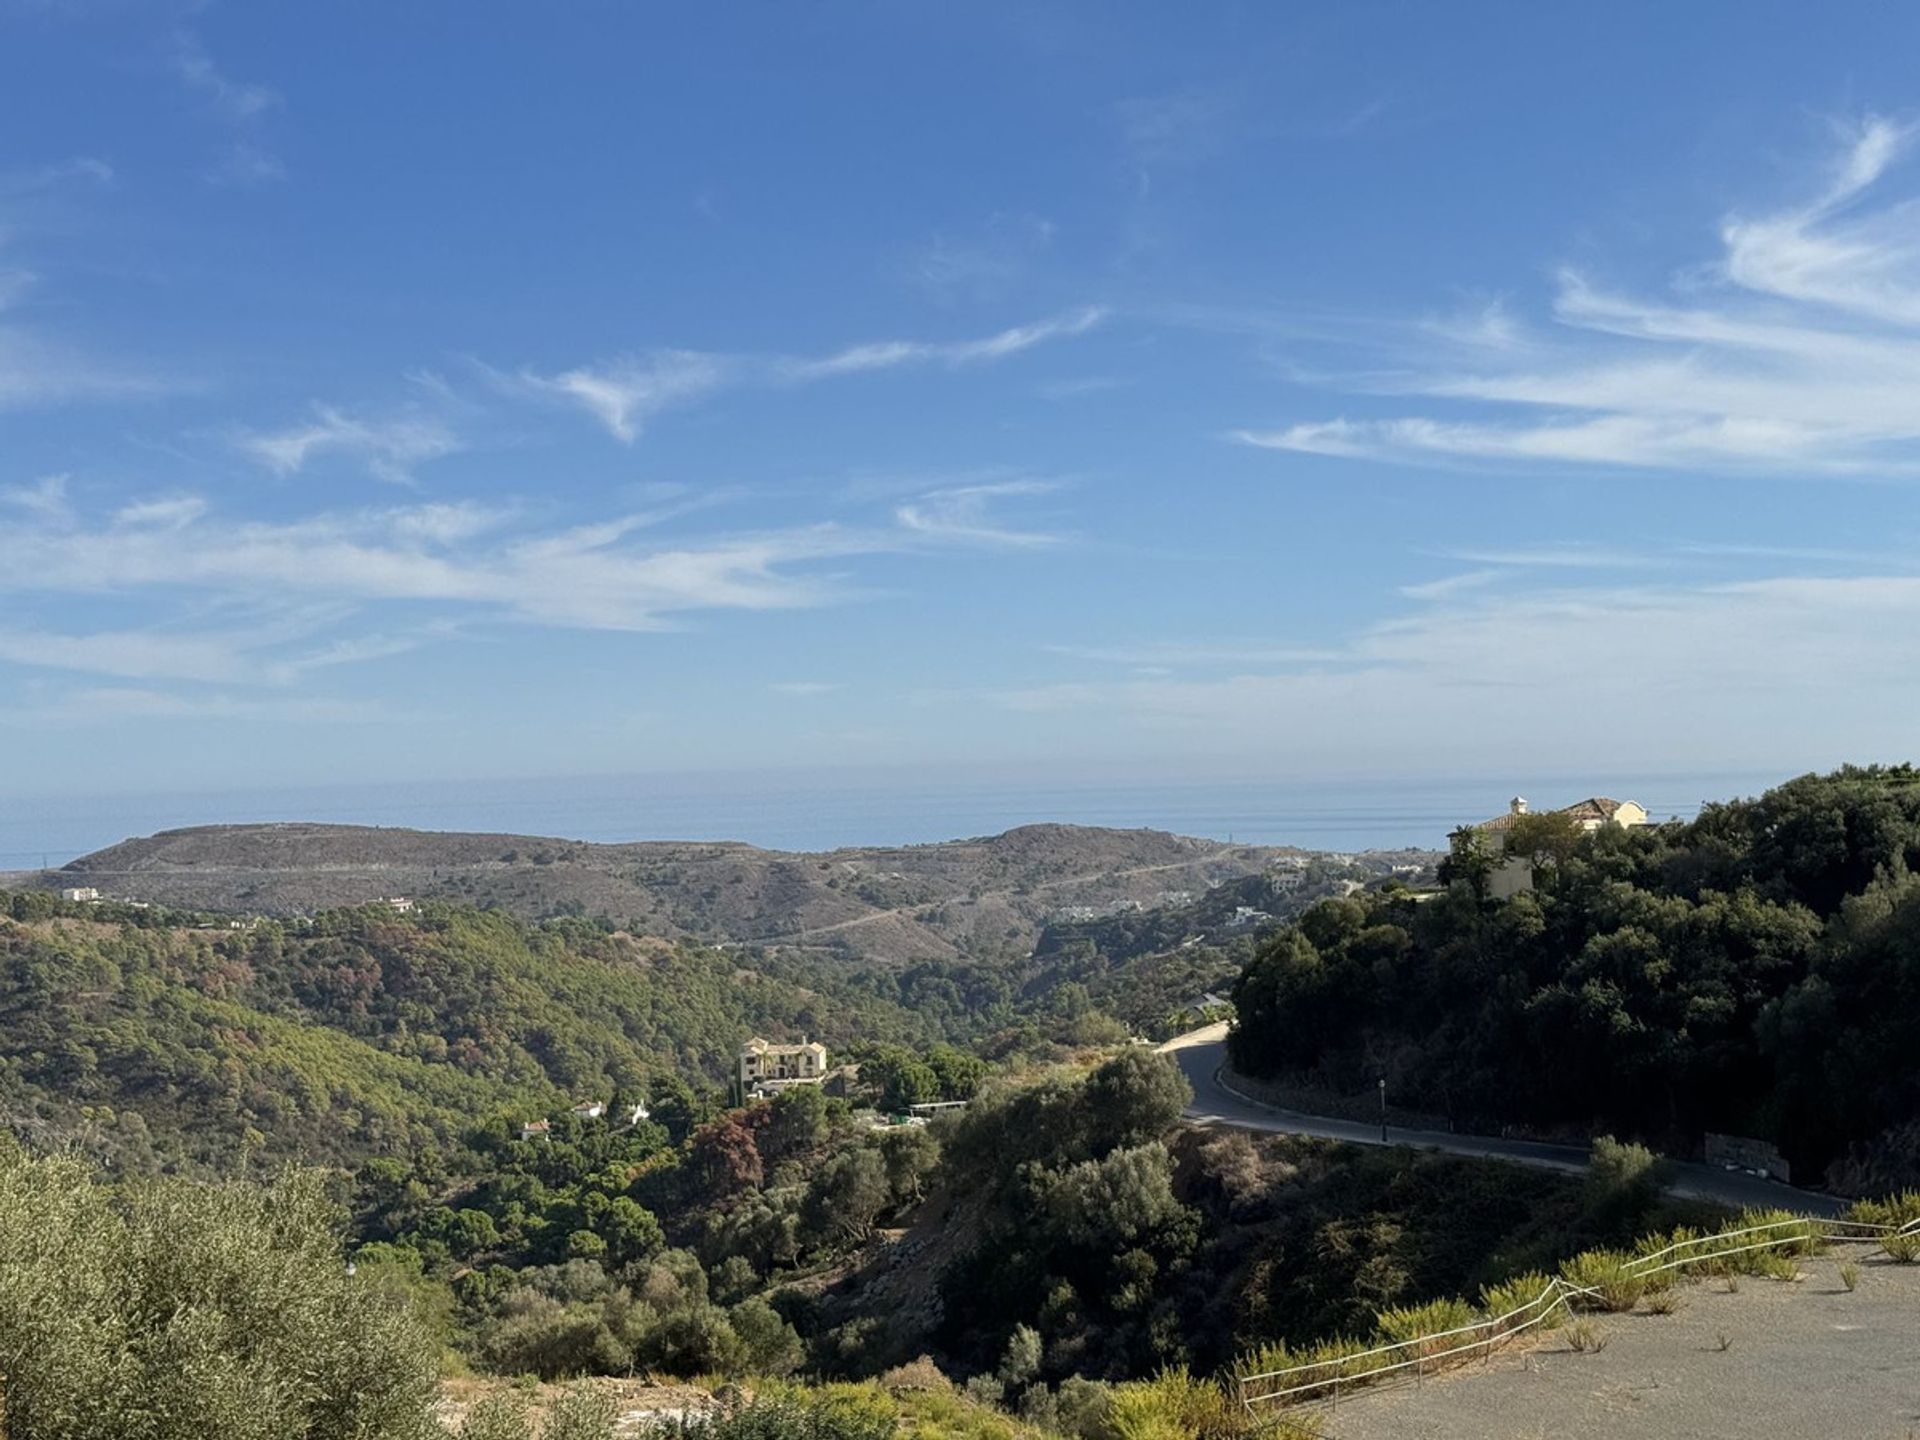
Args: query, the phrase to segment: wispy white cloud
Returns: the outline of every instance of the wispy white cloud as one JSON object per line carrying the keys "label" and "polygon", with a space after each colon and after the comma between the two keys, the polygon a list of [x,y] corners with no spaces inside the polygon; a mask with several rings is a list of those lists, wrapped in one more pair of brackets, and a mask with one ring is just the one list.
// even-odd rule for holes
{"label": "wispy white cloud", "polygon": [[1277,645],[1255,641],[1208,641],[1166,641],[1114,646],[1048,645],[1043,648],[1049,653],[1097,663],[1168,670],[1186,668],[1283,665],[1338,660],[1339,652],[1320,647]]}
{"label": "wispy white cloud", "polygon": [[694,351],[666,349],[643,357],[625,357],[601,365],[578,367],[549,377],[523,370],[517,378],[522,390],[579,406],[594,416],[616,439],[629,444],[638,438],[646,421],[661,410],[711,392],[723,383],[731,367],[726,357]]}
{"label": "wispy white cloud", "polygon": [[[1008,708],[1078,726],[1093,723],[1127,734],[1265,752],[1283,735],[1287,762],[1302,769],[1351,765],[1379,772],[1389,756],[1416,755],[1418,767],[1507,765],[1565,772],[1569,764],[1636,770],[1653,754],[1669,764],[1709,769],[1808,764],[1810,756],[1903,753],[1911,738],[1901,728],[1920,699],[1920,576],[1905,574],[1815,578],[1784,576],[1737,582],[1440,594],[1410,614],[1365,628],[1318,660],[1243,668],[1228,674],[1069,680],[1006,691],[996,698]],[[1833,694],[1850,697],[1837,714]]]}
{"label": "wispy white cloud", "polygon": [[247,646],[246,636],[225,633],[175,634],[151,630],[66,633],[0,628],[0,662],[133,679],[163,679],[228,683],[244,677],[240,654]]}
{"label": "wispy white cloud", "polygon": [[1502,572],[1495,569],[1480,569],[1455,574],[1424,582],[1406,584],[1399,587],[1399,593],[1408,598],[1423,600],[1436,600],[1450,597],[1466,591],[1487,587],[1501,579]]}
{"label": "wispy white cloud", "polygon": [[[147,623],[137,628],[0,625],[0,663],[145,680],[291,687],[315,672],[377,660],[453,635],[465,623],[516,622],[582,630],[639,631],[665,629],[698,612],[788,610],[848,602],[860,593],[845,567],[859,557],[957,547],[1032,548],[1051,538],[1000,524],[993,506],[1045,488],[1017,482],[930,493],[908,507],[911,517],[862,527],[825,523],[765,531],[671,538],[659,532],[672,510],[635,511],[579,525],[537,527],[516,505],[424,504],[325,512],[290,520],[233,519],[196,496],[170,495],[136,500],[103,512],[75,510],[57,480],[0,496],[18,513],[0,550],[0,596],[47,600],[69,615],[73,596],[134,603]],[[240,620],[209,626],[206,614]]]}
{"label": "wispy white cloud", "polygon": [[191,693],[136,687],[102,687],[70,691],[42,702],[0,707],[0,725],[42,728],[52,725],[107,725],[132,721],[151,722],[243,720],[304,724],[374,723],[391,719],[387,709],[376,702],[308,697],[262,698],[243,695]]}
{"label": "wispy white cloud", "polygon": [[190,524],[206,512],[207,503],[204,497],[193,495],[147,497],[122,506],[113,513],[116,525],[165,529],[178,529]]}
{"label": "wispy white cloud", "polygon": [[0,172],[0,199],[10,199],[77,184],[109,185],[116,179],[116,172],[111,163],[97,156],[79,155],[57,162]]}
{"label": "wispy white cloud", "polygon": [[985,299],[1003,295],[1027,273],[1037,257],[1051,246],[1057,230],[1052,221],[1034,215],[995,213],[982,224],[960,232],[944,232],[936,236],[915,255],[910,270],[915,282],[939,297]]}
{"label": "wispy white cloud", "polygon": [[43,522],[59,523],[68,519],[71,513],[67,492],[69,477],[63,473],[39,478],[29,484],[0,488],[0,503],[28,513]]}
{"label": "wispy white cloud", "polygon": [[316,405],[312,420],[280,431],[242,431],[235,434],[232,442],[244,453],[279,476],[298,474],[314,456],[339,452],[363,461],[375,475],[394,483],[409,483],[416,465],[458,452],[462,442],[441,419],[415,414],[380,420],[362,420],[328,406]]}
{"label": "wispy white cloud", "polygon": [[145,375],[80,354],[49,336],[7,317],[19,300],[38,280],[28,270],[0,271],[0,410],[81,402],[152,398],[186,388],[180,381]]}
{"label": "wispy white cloud", "polygon": [[[1812,201],[1722,225],[1718,261],[1692,277],[1679,299],[1661,303],[1609,292],[1572,270],[1559,274],[1550,331],[1530,332],[1502,299],[1455,319],[1416,326],[1434,345],[1407,353],[1395,368],[1350,379],[1350,389],[1370,395],[1412,394],[1474,408],[1459,414],[1320,419],[1234,433],[1251,446],[1332,456],[1464,464],[1636,467],[1776,475],[1920,476],[1920,241],[1920,201],[1898,200],[1870,208],[1872,193],[1910,146],[1914,128],[1871,117],[1853,129]],[[1511,416],[1516,406],[1540,417]]]}
{"label": "wispy white cloud", "polygon": [[1126,99],[1113,108],[1122,141],[1131,160],[1141,168],[1193,164],[1213,156],[1226,144],[1238,106],[1233,98],[1220,91],[1192,88]]}
{"label": "wispy white cloud", "polygon": [[1518,547],[1450,547],[1441,552],[1448,558],[1476,565],[1539,569],[1582,569],[1609,570],[1650,568],[1663,563],[1662,558],[1646,548],[1629,549],[1578,542],[1564,542]]}
{"label": "wispy white cloud", "polygon": [[269,86],[234,79],[217,65],[198,36],[189,30],[175,32],[167,59],[180,82],[203,99],[228,128],[231,136],[203,175],[209,183],[245,185],[284,179],[285,165],[264,140],[261,126],[265,117],[282,103],[279,93]]}
{"label": "wispy white cloud", "polygon": [[821,357],[761,357],[686,350],[661,350],[546,375],[528,368],[512,375],[482,367],[495,385],[509,392],[559,402],[587,411],[618,441],[633,444],[653,416],[666,409],[693,402],[729,385],[811,384],[850,375],[918,366],[957,368],[1000,361],[1053,340],[1082,334],[1098,325],[1107,313],[1099,307],[1087,307],[1061,316],[976,338],[956,341],[893,340],[858,344]]}
{"label": "wispy white cloud", "polygon": [[809,360],[792,359],[778,362],[779,373],[790,379],[806,381],[862,372],[922,365],[958,367],[1004,359],[1055,339],[1083,334],[1098,325],[1107,314],[1102,307],[1087,307],[1050,320],[1009,328],[982,338],[950,342],[888,341],[856,345],[828,356]]}
{"label": "wispy white cloud", "polygon": [[182,31],[175,34],[170,58],[175,73],[187,86],[203,95],[229,119],[237,121],[250,120],[278,104],[280,97],[271,87],[233,80],[218,68],[198,37],[190,32]]}
{"label": "wispy white cloud", "polygon": [[[40,287],[43,278],[31,267],[9,260],[10,222],[16,207],[10,204],[0,211],[0,411],[81,401],[149,398],[192,387],[184,379],[147,375],[82,354],[47,331],[44,321],[33,323],[20,313],[24,301]],[[0,201],[7,201],[35,183],[53,183],[43,171],[40,182],[16,173],[11,184],[0,177]]]}
{"label": "wispy white cloud", "polygon": [[1017,549],[1047,548],[1063,543],[1065,536],[1050,532],[1009,528],[995,521],[991,510],[996,501],[1007,497],[1046,494],[1058,487],[1053,481],[1013,480],[935,490],[895,509],[895,520],[907,531],[926,538]]}

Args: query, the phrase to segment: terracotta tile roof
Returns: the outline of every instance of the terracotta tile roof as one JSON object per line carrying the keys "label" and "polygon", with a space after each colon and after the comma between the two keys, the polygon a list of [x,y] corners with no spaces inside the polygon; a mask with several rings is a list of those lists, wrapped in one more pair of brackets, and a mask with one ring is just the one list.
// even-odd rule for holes
{"label": "terracotta tile roof", "polygon": [[1625,803],[1608,797],[1591,797],[1553,811],[1540,811],[1506,812],[1468,828],[1497,833],[1505,831],[1518,819],[1526,815],[1547,813],[1565,815],[1579,822],[1610,822]]}

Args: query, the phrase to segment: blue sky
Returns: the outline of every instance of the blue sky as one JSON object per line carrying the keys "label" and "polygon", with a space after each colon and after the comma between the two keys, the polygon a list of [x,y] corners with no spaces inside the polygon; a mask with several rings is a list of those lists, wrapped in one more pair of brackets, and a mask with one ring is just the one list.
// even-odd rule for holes
{"label": "blue sky", "polygon": [[1268,776],[1795,770],[1906,753],[1920,690],[1920,153],[1919,12],[1888,6],[1693,5],[847,4],[133,4],[0,0],[0,737],[0,793],[802,767]]}

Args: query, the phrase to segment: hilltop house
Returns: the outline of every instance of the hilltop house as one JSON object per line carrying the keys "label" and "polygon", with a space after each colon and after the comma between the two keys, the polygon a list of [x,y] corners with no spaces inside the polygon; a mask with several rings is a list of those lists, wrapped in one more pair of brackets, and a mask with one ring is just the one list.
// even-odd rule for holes
{"label": "hilltop house", "polygon": [[742,1046],[738,1058],[738,1077],[742,1096],[750,1097],[769,1095],[795,1085],[813,1085],[822,1083],[829,1073],[826,1047],[818,1042],[803,1042],[799,1044],[776,1044],[755,1036]]}
{"label": "hilltop house", "polygon": [[64,901],[82,903],[94,903],[99,901],[101,897],[100,891],[93,887],[72,887],[61,890],[61,897]]}
{"label": "hilltop house", "polygon": [[523,1123],[520,1128],[519,1137],[522,1141],[545,1141],[549,1139],[551,1130],[551,1122],[545,1119]]}
{"label": "hilltop house", "polygon": [[[1470,833],[1488,841],[1499,858],[1487,878],[1487,898],[1503,901],[1533,888],[1533,865],[1531,857],[1502,854],[1507,836],[1518,820],[1533,813],[1524,797],[1514,797],[1506,813],[1455,832],[1456,841]],[[1590,797],[1556,811],[1544,812],[1569,817],[1585,832],[1592,833],[1608,825],[1630,828],[1648,824],[1648,812],[1636,802],[1616,800],[1608,797]]]}

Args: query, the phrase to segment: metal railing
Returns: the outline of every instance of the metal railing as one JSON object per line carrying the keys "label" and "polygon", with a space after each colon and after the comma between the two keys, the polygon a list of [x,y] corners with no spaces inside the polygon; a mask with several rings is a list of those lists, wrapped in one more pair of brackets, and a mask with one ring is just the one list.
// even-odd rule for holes
{"label": "metal railing", "polygon": [[[1600,1297],[1600,1290],[1550,1277],[1538,1295],[1509,1311],[1464,1325],[1344,1354],[1234,1378],[1239,1400],[1249,1410],[1329,1399],[1336,1409],[1343,1385],[1349,1392],[1410,1369],[1415,1377],[1475,1355],[1486,1357],[1512,1338],[1538,1326],[1584,1297]],[[1889,1240],[1920,1237],[1920,1218],[1898,1226],[1806,1216],[1690,1237],[1622,1263],[1623,1278],[1643,1283],[1655,1275],[1709,1265],[1735,1255],[1828,1243],[1870,1243],[1885,1249]]]}

